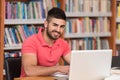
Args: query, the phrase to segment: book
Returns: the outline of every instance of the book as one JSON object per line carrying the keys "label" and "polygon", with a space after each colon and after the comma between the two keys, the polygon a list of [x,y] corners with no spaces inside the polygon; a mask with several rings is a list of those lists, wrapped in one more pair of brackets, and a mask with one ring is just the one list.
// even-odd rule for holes
{"label": "book", "polygon": [[23,27],[24,34],[26,35],[26,38],[30,36],[29,29],[28,31],[28,26],[26,25],[21,26]]}
{"label": "book", "polygon": [[118,34],[117,35],[119,36],[117,37],[120,41],[120,24],[118,24],[118,32],[117,30]]}
{"label": "book", "polygon": [[7,37],[9,45],[10,46],[14,45],[13,44],[9,33],[8,28],[7,26],[5,29],[5,33]]}
{"label": "book", "polygon": [[12,33],[16,44],[19,43],[15,32],[15,27],[12,27]]}
{"label": "book", "polygon": [[109,44],[107,39],[102,39],[101,42],[101,49],[109,49]]}
{"label": "book", "polygon": [[19,33],[19,34],[21,38],[22,42],[26,39],[26,36],[23,30],[23,29],[22,25],[17,25],[16,28]]}
{"label": "book", "polygon": [[6,2],[6,7],[5,5],[6,9],[6,19],[11,19],[12,17],[11,9],[11,5],[10,2]]}
{"label": "book", "polygon": [[9,44],[8,39],[5,32],[4,33],[4,47],[9,47]]}
{"label": "book", "polygon": [[22,7],[21,2],[17,2],[17,17],[18,15],[17,19],[22,19]]}
{"label": "book", "polygon": [[16,43],[15,38],[12,31],[12,28],[7,29],[9,30],[9,32],[12,42],[12,46],[16,46]]}
{"label": "book", "polygon": [[103,13],[107,12],[107,1],[109,0],[100,0],[100,12],[104,12]]}
{"label": "book", "polygon": [[92,2],[89,0],[84,0],[84,5],[83,3],[84,8],[83,6],[84,10],[83,12],[91,12],[91,10],[92,4],[91,6]]}
{"label": "book", "polygon": [[22,40],[19,32],[15,26],[15,33],[18,40],[18,46],[21,46],[22,44]]}
{"label": "book", "polygon": [[93,0],[92,7],[92,12],[97,12],[95,13],[99,12],[99,8],[100,2],[99,1],[101,0]]}
{"label": "book", "polygon": [[117,16],[119,19],[120,15],[120,2],[119,5],[117,7]]}

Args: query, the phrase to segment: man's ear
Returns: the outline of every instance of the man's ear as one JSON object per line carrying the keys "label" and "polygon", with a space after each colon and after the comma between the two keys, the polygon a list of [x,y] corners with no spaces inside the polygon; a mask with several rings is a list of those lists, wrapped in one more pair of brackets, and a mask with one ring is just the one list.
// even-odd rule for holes
{"label": "man's ear", "polygon": [[44,23],[44,27],[47,28],[48,26],[48,21],[45,21]]}

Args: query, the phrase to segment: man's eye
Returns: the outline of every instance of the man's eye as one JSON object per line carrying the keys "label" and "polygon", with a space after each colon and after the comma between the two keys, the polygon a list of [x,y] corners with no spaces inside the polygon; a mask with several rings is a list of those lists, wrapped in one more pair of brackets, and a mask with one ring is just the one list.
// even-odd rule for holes
{"label": "man's eye", "polygon": [[65,26],[61,26],[61,28],[65,28]]}
{"label": "man's eye", "polygon": [[59,26],[57,24],[53,24],[53,26]]}

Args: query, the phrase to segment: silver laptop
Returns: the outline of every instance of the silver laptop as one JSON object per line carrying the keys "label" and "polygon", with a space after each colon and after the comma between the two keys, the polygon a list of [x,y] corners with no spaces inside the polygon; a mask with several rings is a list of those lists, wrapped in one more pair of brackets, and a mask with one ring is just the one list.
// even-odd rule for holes
{"label": "silver laptop", "polygon": [[78,50],[78,51],[76,50],[74,51],[72,51],[71,58],[70,69],[69,80],[104,80],[105,77],[110,76],[111,65],[112,55],[112,50]]}

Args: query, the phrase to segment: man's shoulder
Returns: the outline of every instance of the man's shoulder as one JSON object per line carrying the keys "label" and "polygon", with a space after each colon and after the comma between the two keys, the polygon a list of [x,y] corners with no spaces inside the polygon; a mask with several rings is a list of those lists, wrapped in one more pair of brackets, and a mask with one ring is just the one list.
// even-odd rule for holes
{"label": "man's shoulder", "polygon": [[59,38],[58,42],[61,44],[68,44],[67,41],[61,38]]}
{"label": "man's shoulder", "polygon": [[29,40],[34,39],[38,36],[35,36],[38,34],[34,34],[30,36],[25,40],[29,39],[27,40],[31,39]]}
{"label": "man's shoulder", "polygon": [[31,41],[29,42],[36,41],[37,37],[37,34],[34,34],[30,36],[26,39],[25,40],[24,42],[28,42]]}

